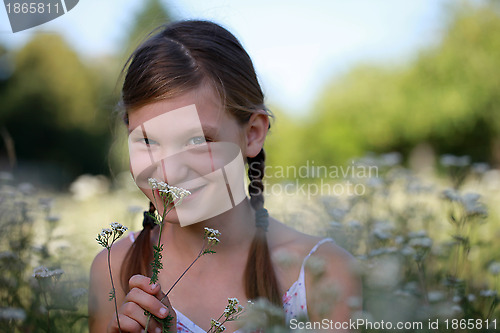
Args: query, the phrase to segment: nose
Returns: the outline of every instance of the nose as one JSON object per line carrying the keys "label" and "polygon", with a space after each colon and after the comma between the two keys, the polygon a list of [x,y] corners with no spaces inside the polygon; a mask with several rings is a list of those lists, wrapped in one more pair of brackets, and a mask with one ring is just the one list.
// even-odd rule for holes
{"label": "nose", "polygon": [[183,182],[186,181],[189,173],[188,166],[179,154],[175,154],[177,155],[165,157],[156,163],[155,174],[158,178],[158,179],[162,179],[170,185],[174,186]]}

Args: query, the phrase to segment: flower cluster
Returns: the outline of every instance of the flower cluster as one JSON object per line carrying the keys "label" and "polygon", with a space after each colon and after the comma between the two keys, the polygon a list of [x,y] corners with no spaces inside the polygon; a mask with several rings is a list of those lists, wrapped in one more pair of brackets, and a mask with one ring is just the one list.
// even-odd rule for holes
{"label": "flower cluster", "polygon": [[124,232],[128,230],[128,228],[119,223],[115,222],[114,222],[110,224],[111,228],[103,228],[101,232],[98,235],[96,239],[98,243],[102,246],[107,249],[110,249],[111,245],[119,238],[123,235]]}
{"label": "flower cluster", "polygon": [[33,274],[32,276],[39,280],[54,277],[58,278],[57,277],[61,276],[64,272],[62,269],[49,270],[47,267],[43,266],[39,266],[33,270]]}
{"label": "flower cluster", "polygon": [[222,323],[214,319],[211,319],[211,326],[210,330],[211,332],[220,333],[226,330],[225,326]]}
{"label": "flower cluster", "polygon": [[218,230],[205,227],[205,238],[207,239],[208,243],[209,246],[216,245],[221,241],[218,238],[221,234]]}
{"label": "flower cluster", "polygon": [[179,205],[185,197],[191,194],[191,192],[185,189],[167,184],[168,183],[152,178],[148,178],[148,182],[153,190],[158,190],[159,194],[166,204],[174,203],[175,206]]}
{"label": "flower cluster", "polygon": [[224,312],[224,316],[228,321],[237,319],[243,310],[245,308],[239,304],[239,300],[236,298],[228,298],[228,304],[225,309]]}

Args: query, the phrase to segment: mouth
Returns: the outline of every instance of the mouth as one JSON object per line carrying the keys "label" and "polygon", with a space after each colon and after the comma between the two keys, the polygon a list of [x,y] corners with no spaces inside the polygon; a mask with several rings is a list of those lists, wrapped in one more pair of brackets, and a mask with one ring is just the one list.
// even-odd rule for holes
{"label": "mouth", "polygon": [[207,185],[203,185],[189,189],[189,191],[192,193],[183,199],[185,200],[183,201],[189,201],[198,196],[198,194],[202,192],[203,190]]}

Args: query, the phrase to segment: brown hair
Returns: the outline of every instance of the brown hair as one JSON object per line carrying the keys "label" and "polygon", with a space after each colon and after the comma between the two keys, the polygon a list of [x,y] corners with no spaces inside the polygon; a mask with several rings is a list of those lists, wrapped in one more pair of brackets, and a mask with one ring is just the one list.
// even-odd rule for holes
{"label": "brown hair", "polygon": [[[143,43],[129,58],[122,91],[122,105],[125,112],[124,119],[128,123],[128,112],[152,102],[179,96],[208,82],[219,96],[226,110],[242,125],[248,122],[252,114],[263,110],[268,112],[264,104],[264,96],[256,75],[251,59],[240,43],[229,31],[214,23],[206,21],[180,21],[163,27]],[[257,228],[250,250],[244,275],[245,295],[250,299],[261,297],[267,298],[273,303],[281,305],[278,283],[271,260],[265,229]],[[124,261],[121,276],[122,288],[128,290],[128,279],[135,274],[151,275],[150,263],[152,256],[152,249],[150,240],[152,228],[145,226],[128,252]],[[252,206],[256,210],[264,207],[263,184],[265,154],[263,149],[255,158],[248,158],[249,192]]]}

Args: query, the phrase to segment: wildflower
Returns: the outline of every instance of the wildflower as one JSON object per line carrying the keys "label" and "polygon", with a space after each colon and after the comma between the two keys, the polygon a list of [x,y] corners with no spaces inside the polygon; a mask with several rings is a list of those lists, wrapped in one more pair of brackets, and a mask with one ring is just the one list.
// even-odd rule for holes
{"label": "wildflower", "polygon": [[158,181],[156,179],[152,178],[148,178],[148,182],[151,188],[154,189],[158,189]]}
{"label": "wildflower", "polygon": [[380,156],[380,161],[383,166],[386,166],[391,167],[397,165],[401,163],[402,157],[400,153],[396,152],[390,152],[392,153],[387,153]]}
{"label": "wildflower", "polygon": [[218,321],[214,319],[211,319],[211,330],[213,327],[214,331],[214,332],[219,333],[224,331],[225,330],[225,326],[224,326]]}
{"label": "wildflower", "polygon": [[461,198],[458,192],[452,189],[445,189],[441,194],[441,196],[442,198],[451,202],[460,202],[461,200]]}
{"label": "wildflower", "polygon": [[462,308],[458,305],[453,305],[451,309],[454,314],[457,315],[462,313],[463,312]]}
{"label": "wildflower", "polygon": [[129,229],[128,228],[119,223],[115,222],[111,223],[111,228],[118,236],[119,237],[125,232]]}
{"label": "wildflower", "polygon": [[408,237],[410,238],[414,238],[425,237],[427,236],[427,232],[424,230],[421,230],[417,231],[412,231],[408,233]]}
{"label": "wildflower", "polygon": [[483,174],[487,172],[490,168],[490,166],[486,163],[473,163],[472,165],[472,169],[474,173],[479,174]]}
{"label": "wildflower", "polygon": [[178,187],[170,185],[162,181],[159,181],[153,178],[148,178],[148,182],[153,190],[157,189],[159,193],[161,198],[165,201],[166,204],[174,203],[175,206],[180,205],[183,199],[187,196],[191,194],[191,192],[185,189]]}
{"label": "wildflower", "polygon": [[103,228],[96,238],[96,240],[99,244],[105,248],[110,249],[110,248],[115,241],[122,236],[125,231],[129,229],[128,228],[119,223],[115,222],[114,222],[110,224],[111,228]]}
{"label": "wildflower", "polygon": [[33,272],[32,276],[36,278],[37,279],[43,279],[53,277],[53,276],[58,277],[64,273],[65,272],[61,269],[49,270],[47,267],[43,266],[39,266],[33,270]]}
{"label": "wildflower", "polygon": [[58,222],[60,219],[60,217],[56,215],[51,215],[46,218],[47,222],[52,223]]}
{"label": "wildflower", "polygon": [[429,301],[429,302],[434,303],[440,302],[440,301],[444,300],[445,296],[443,292],[439,291],[430,291],[427,296]]}
{"label": "wildflower", "polygon": [[487,290],[481,290],[480,292],[480,296],[487,298],[491,297],[495,297],[497,295],[497,291],[489,289]]}
{"label": "wildflower", "polygon": [[431,238],[427,237],[421,237],[417,238],[414,238],[409,241],[409,245],[414,248],[429,248],[431,247],[433,242]]}
{"label": "wildflower", "polygon": [[214,237],[216,238],[220,236],[222,234],[217,230],[206,227],[204,228],[205,232],[205,237]]}
{"label": "wildflower", "polygon": [[412,256],[416,255],[416,252],[414,248],[410,246],[406,246],[401,249],[401,254],[405,256]]}
{"label": "wildflower", "polygon": [[363,227],[361,223],[357,220],[352,220],[348,222],[348,227],[352,229],[362,229]]}
{"label": "wildflower", "polygon": [[496,276],[500,274],[500,262],[494,262],[490,264],[488,269],[492,275]]}
{"label": "wildflower", "polygon": [[476,193],[467,193],[463,196],[461,201],[465,210],[466,214],[470,217],[474,216],[485,217],[487,216],[487,210],[485,206],[477,200],[481,199],[480,198],[480,195]]}
{"label": "wildflower", "polygon": [[242,312],[244,308],[239,304],[239,300],[236,298],[228,298],[228,304],[225,309],[224,312],[224,316],[226,319],[226,321],[230,321],[238,318],[238,314]]}
{"label": "wildflower", "polygon": [[444,154],[446,155],[442,155],[440,160],[441,164],[445,167],[465,167],[469,165],[470,163],[470,157],[466,155],[464,156],[456,156],[448,154]]}
{"label": "wildflower", "polygon": [[8,307],[6,308],[0,308],[0,319],[9,320],[15,320],[24,321],[26,317],[26,313],[23,309],[19,308],[16,308]]}

